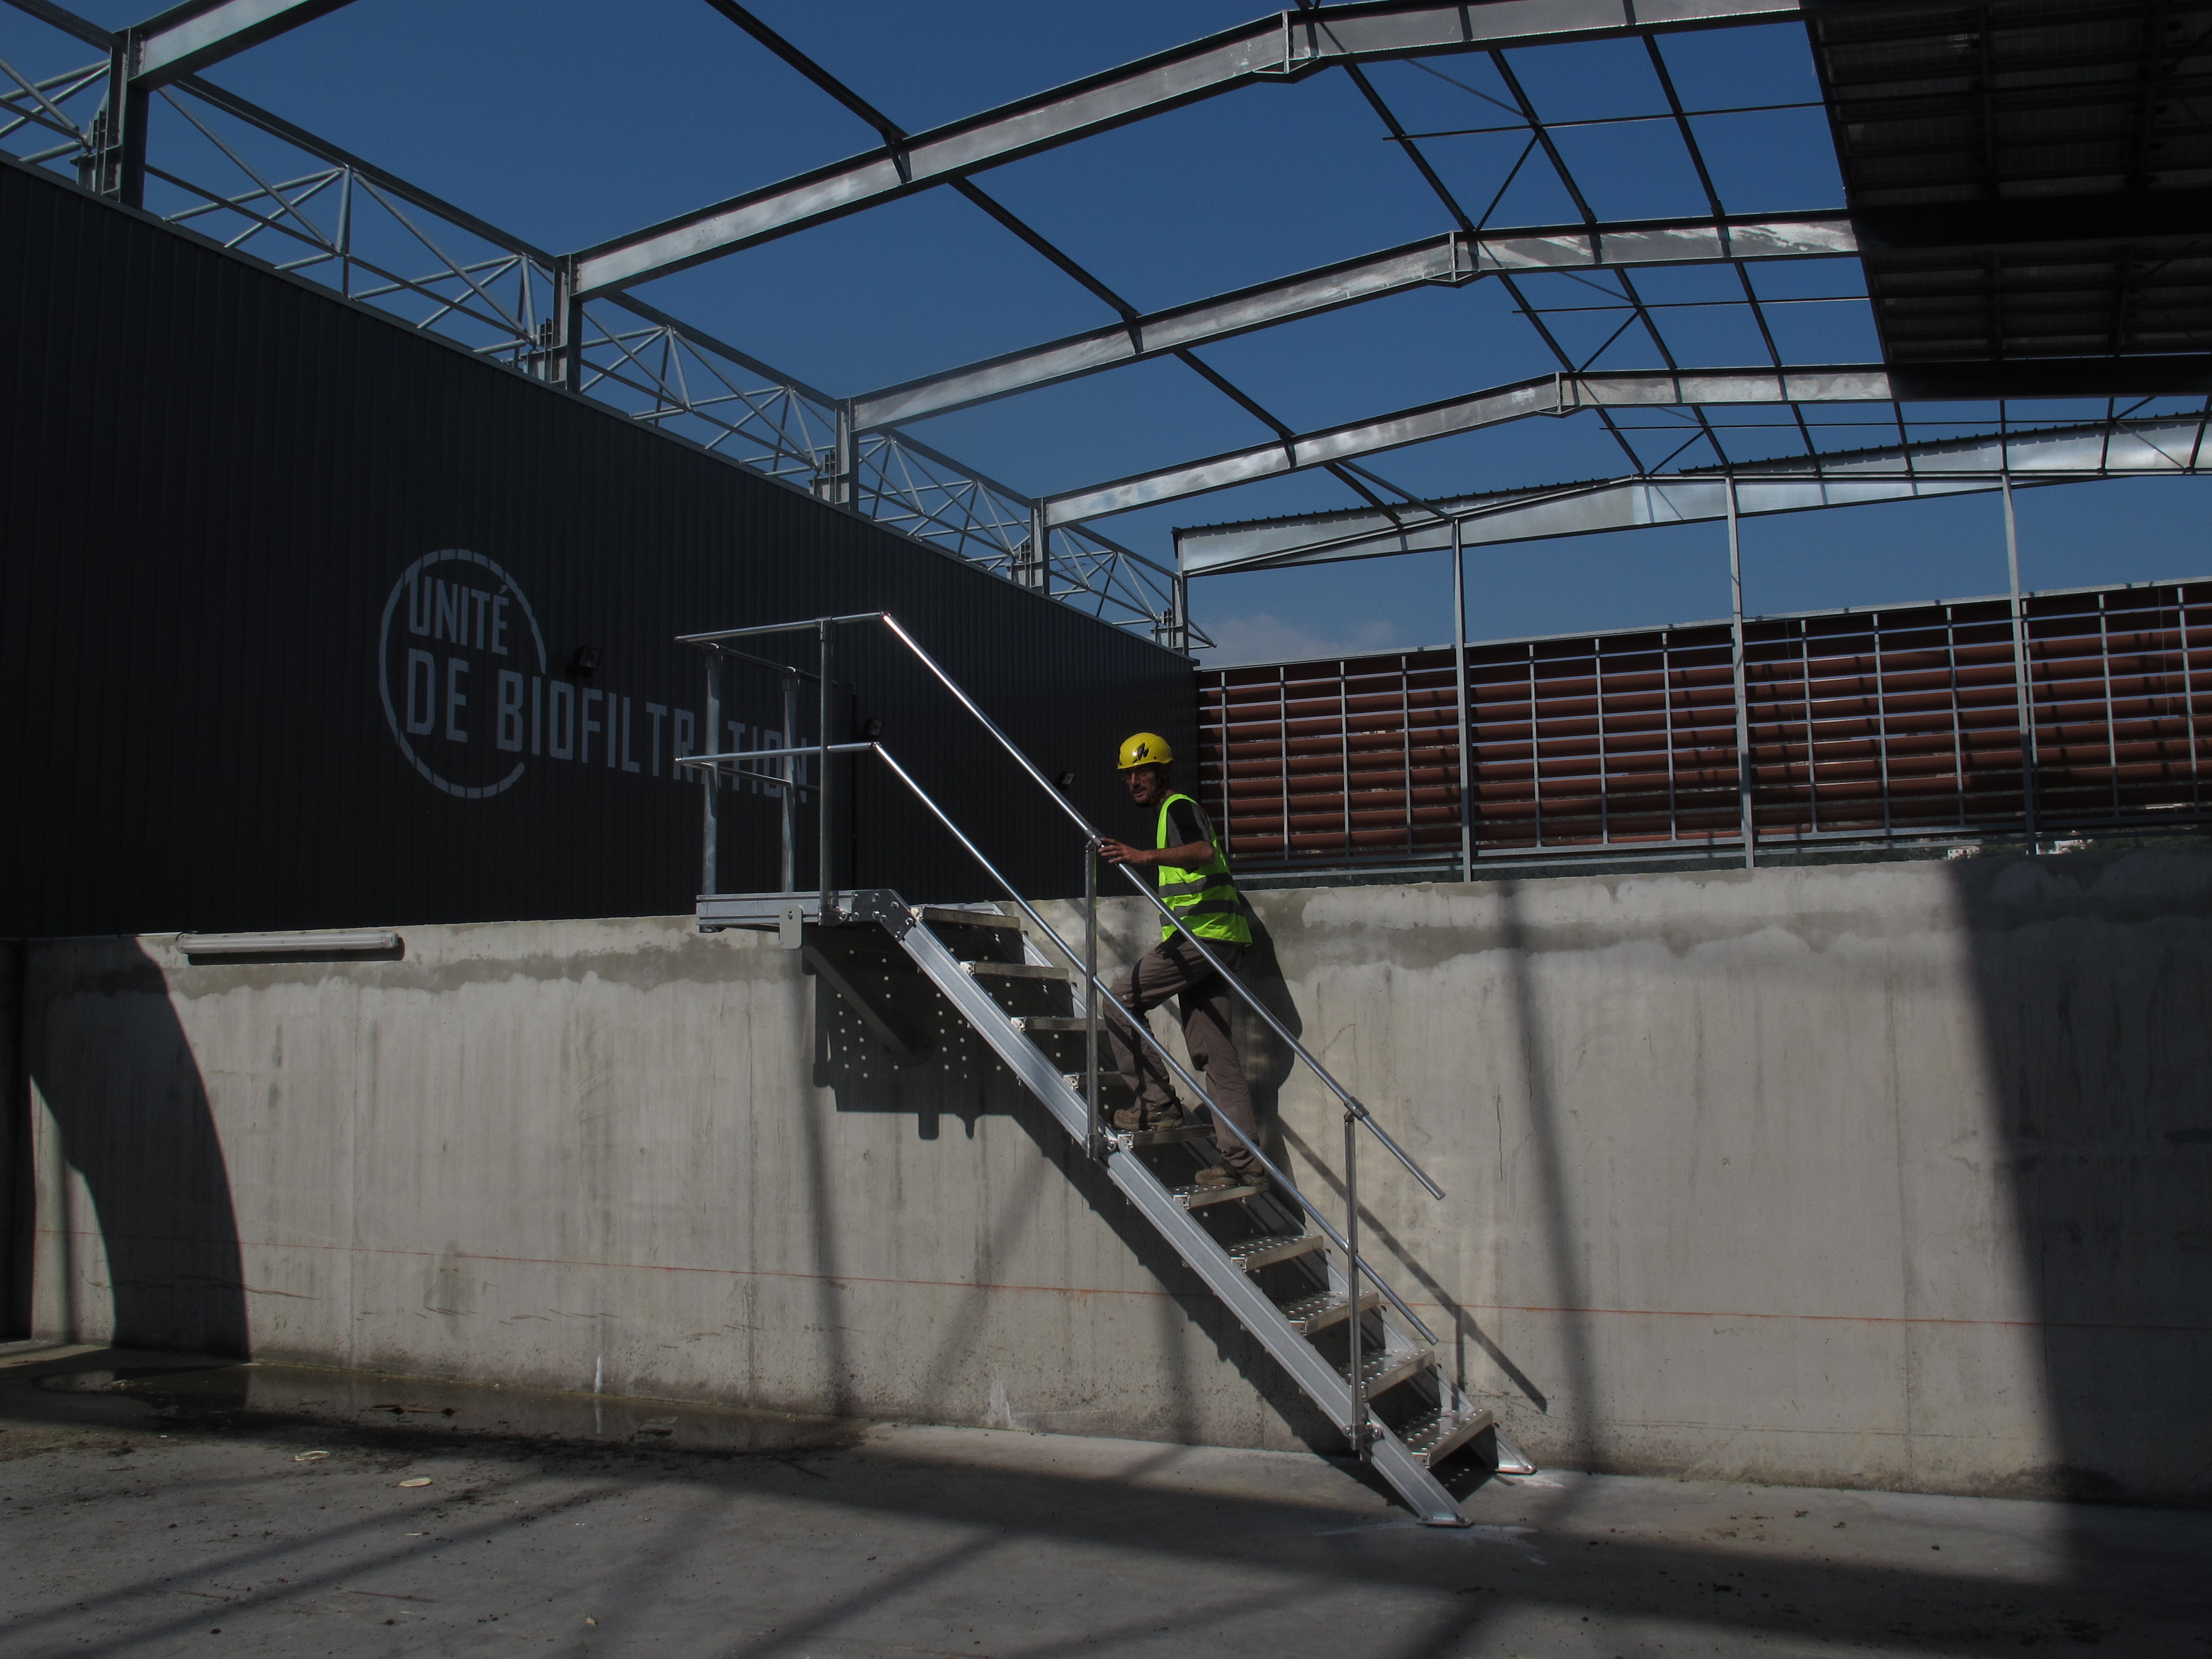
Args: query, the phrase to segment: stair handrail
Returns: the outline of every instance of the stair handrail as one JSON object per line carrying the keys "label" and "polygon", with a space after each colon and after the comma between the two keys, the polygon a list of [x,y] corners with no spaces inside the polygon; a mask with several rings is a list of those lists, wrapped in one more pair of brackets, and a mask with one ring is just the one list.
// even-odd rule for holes
{"label": "stair handrail", "polygon": [[[1370,1109],[1333,1076],[1266,1005],[1224,964],[1207,945],[1134,870],[1119,866],[1130,885],[1183,935],[1243,1001],[1339,1101],[1347,1113],[1367,1129],[1436,1200],[1443,1200],[1445,1192],[1375,1118]],[[678,642],[709,646],[722,640],[866,622],[880,622],[975,720],[1085,835],[1094,850],[1103,837],[1085,817],[902,625],[887,610],[681,636]],[[807,747],[805,753],[831,753],[825,742]]]}
{"label": "stair handrail", "polygon": [[1089,991],[1109,1004],[1209,1110],[1217,1126],[1224,1126],[1326,1236],[1425,1340],[1433,1344],[1440,1339],[1358,1252],[1357,1247],[1236,1122],[1219,1109],[1206,1089],[1142,1019],[1136,1018],[1100,975],[1085,964],[1073,946],[1040,914],[943,808],[879,741],[860,740],[836,744],[804,744],[775,749],[720,752],[680,757],[673,763],[682,767],[720,769],[721,763],[814,755],[875,755],[976,862],[1003,892],[1083,975]]}
{"label": "stair handrail", "polygon": [[1408,1322],[1425,1340],[1433,1344],[1439,1340],[1390,1285],[1359,1256],[1353,1239],[1339,1231],[1255,1140],[1219,1109],[1204,1086],[1152,1030],[1147,1022],[1132,1014],[1097,973],[1083,966],[1070,944],[1047,921],[879,742],[868,745],[969,854],[1039,930],[1070,959],[1094,994],[1103,997],[1153,1049],[1208,1109],[1217,1127],[1224,1125],[1285,1191]]}

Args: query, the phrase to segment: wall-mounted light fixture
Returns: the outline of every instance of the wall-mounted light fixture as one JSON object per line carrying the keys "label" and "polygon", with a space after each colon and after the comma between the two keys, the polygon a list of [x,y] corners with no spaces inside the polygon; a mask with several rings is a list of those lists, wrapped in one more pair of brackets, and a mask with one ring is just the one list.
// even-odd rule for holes
{"label": "wall-mounted light fixture", "polygon": [[1076,774],[1073,771],[1061,771],[1057,776],[1055,781],[1059,787],[1064,792],[1071,791],[1076,781]]}
{"label": "wall-mounted light fixture", "polygon": [[309,955],[391,952],[402,948],[397,932],[384,930],[333,931],[210,934],[180,933],[175,940],[178,950],[189,957]]}
{"label": "wall-mounted light fixture", "polygon": [[885,724],[881,717],[870,717],[861,721],[860,734],[862,738],[872,741],[881,738]]}
{"label": "wall-mounted light fixture", "polygon": [[580,645],[575,647],[565,672],[568,677],[581,680],[591,678],[605,654],[603,647],[589,645]]}

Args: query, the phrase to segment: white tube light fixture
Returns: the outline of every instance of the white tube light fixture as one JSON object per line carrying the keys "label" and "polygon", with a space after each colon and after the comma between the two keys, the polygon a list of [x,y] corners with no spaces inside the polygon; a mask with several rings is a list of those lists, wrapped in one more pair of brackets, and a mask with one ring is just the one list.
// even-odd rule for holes
{"label": "white tube light fixture", "polygon": [[175,940],[178,950],[189,956],[222,956],[377,952],[398,949],[401,941],[396,932],[382,930],[349,930],[343,931],[199,934],[179,934]]}

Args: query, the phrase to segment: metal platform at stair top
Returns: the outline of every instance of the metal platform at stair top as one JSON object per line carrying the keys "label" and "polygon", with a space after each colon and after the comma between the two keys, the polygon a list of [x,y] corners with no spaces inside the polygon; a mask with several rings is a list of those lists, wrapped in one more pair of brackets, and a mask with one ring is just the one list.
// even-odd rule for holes
{"label": "metal platform at stair top", "polygon": [[[826,895],[818,891],[700,895],[696,902],[696,918],[701,931],[712,932],[732,928],[777,931],[795,920],[802,924],[826,925],[852,924],[860,925],[866,919],[855,917],[854,908],[861,898],[861,890],[834,890]],[[927,907],[947,916],[974,916],[980,923],[1003,918],[995,905],[942,905]],[[830,908],[824,912],[825,896]]]}
{"label": "metal platform at stair top", "polygon": [[[874,614],[685,637],[710,655],[709,709],[719,702],[720,653],[730,639],[811,632],[818,641],[823,732],[829,730],[836,629],[855,623],[884,625],[1001,745],[1077,830],[1085,895],[1080,943],[1069,941],[1024,896],[879,740],[684,757],[706,781],[701,929],[774,931],[904,1064],[924,1059],[928,1045],[881,988],[902,978],[925,980],[1109,1177],[1119,1191],[1425,1524],[1467,1525],[1444,1468],[1533,1472],[1486,1408],[1471,1399],[1437,1356],[1437,1336],[1361,1254],[1358,1153],[1363,1137],[1374,1139],[1436,1200],[1443,1192],[1264,1004],[1215,960],[1230,988],[1342,1107],[1341,1224],[1298,1188],[1255,1139],[1217,1111],[1205,1086],[1148,1028],[1117,1006],[1097,969],[1098,833],[891,617]],[[817,756],[820,823],[829,823],[832,755],[872,757],[963,848],[1006,898],[1006,906],[915,904],[890,889],[832,885],[830,837],[820,836],[815,889],[798,890],[795,818],[786,811],[782,891],[742,894],[714,892],[715,789],[724,770],[779,764],[786,780],[801,755]],[[1216,1132],[1128,1130],[1112,1124],[1101,1100],[1100,1036],[1115,1013],[1213,1120]],[[1125,865],[1129,884],[1209,961],[1212,951]],[[1238,1143],[1227,1156],[1215,1149],[1220,1134]]]}

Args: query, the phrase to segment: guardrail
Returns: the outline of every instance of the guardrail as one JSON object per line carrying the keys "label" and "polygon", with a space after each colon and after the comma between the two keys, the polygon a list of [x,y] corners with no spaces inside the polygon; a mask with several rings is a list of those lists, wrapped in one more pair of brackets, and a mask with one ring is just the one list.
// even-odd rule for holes
{"label": "guardrail", "polygon": [[[1360,1131],[1371,1135],[1435,1200],[1444,1191],[1351,1091],[1340,1082],[1133,869],[1117,866],[1132,888],[1214,969],[1237,998],[1262,1022],[1340,1105],[1344,1139],[1345,1223],[1340,1231],[1255,1141],[1216,1106],[1209,1092],[1152,1033],[1145,1019],[1116,1000],[1097,970],[1097,830],[927,651],[889,612],[872,611],[678,636],[708,653],[707,729],[719,730],[724,658],[765,661],[733,647],[732,641],[812,632],[818,654],[812,672],[791,664],[769,663],[786,676],[787,721],[795,718],[796,701],[790,690],[801,677],[815,680],[819,693],[817,742],[686,757],[676,764],[703,771],[702,897],[717,896],[717,780],[725,769],[778,763],[784,811],[782,860],[786,893],[795,893],[797,761],[816,757],[817,884],[811,895],[825,923],[838,916],[832,845],[833,757],[869,754],[880,762],[957,841],[1030,922],[1076,967],[1083,981],[1086,1027],[1085,1095],[1089,1116],[1089,1151],[1097,1157],[1105,1142],[1100,1108],[1097,1032],[1102,1007],[1109,1007],[1165,1063],[1345,1255],[1351,1307],[1358,1309],[1363,1280],[1374,1286],[1426,1341],[1437,1336],[1359,1254],[1358,1152]],[[1081,836],[1085,878],[1085,936],[1079,951],[1055,930],[880,741],[830,742],[837,632],[842,627],[878,623],[939,683],[1057,807]],[[1366,1408],[1360,1378],[1358,1319],[1352,1326],[1353,1413],[1347,1433],[1364,1455],[1368,1443]]]}

